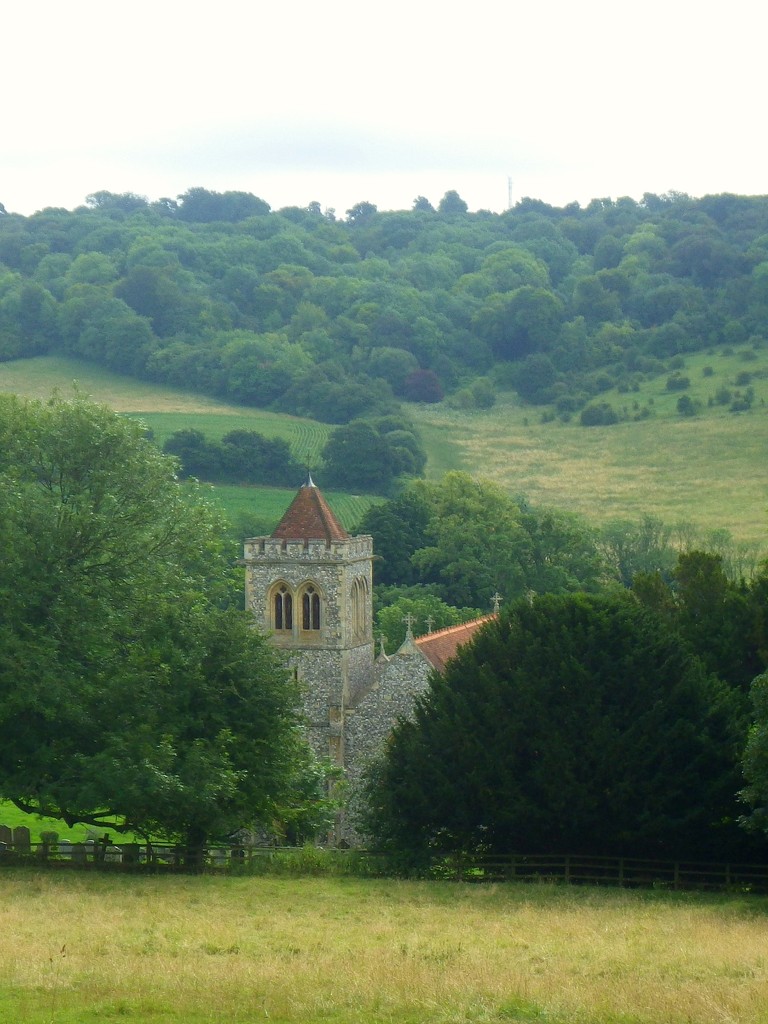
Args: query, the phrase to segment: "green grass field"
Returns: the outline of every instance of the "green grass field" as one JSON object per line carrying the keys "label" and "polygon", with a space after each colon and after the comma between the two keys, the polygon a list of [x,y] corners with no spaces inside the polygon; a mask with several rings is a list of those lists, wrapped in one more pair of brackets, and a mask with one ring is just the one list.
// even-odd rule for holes
{"label": "green grass field", "polygon": [[[623,421],[611,427],[581,427],[576,416],[571,422],[542,422],[542,410],[505,395],[487,412],[462,412],[439,406],[413,406],[408,409],[422,432],[428,455],[428,476],[436,480],[448,470],[460,469],[496,482],[511,494],[525,494],[532,502],[570,509],[597,523],[654,514],[668,524],[690,523],[702,532],[727,529],[736,540],[765,548],[768,534],[768,349],[747,352],[708,352],[688,356],[678,372],[690,378],[690,388],[681,393],[665,389],[667,374],[641,384],[637,392],[608,391],[598,397],[631,417],[648,408],[649,419]],[[54,356],[0,364],[0,390],[45,398],[55,386],[67,394],[75,380],[83,392],[123,413],[140,416],[155,432],[158,443],[181,427],[193,426],[214,438],[240,426],[288,439],[298,456],[312,465],[331,427],[294,417],[221,403],[212,399],[134,381],[73,360]],[[276,523],[285,492],[267,489],[215,489],[234,522],[243,514]],[[755,397],[751,411],[735,414],[725,405],[708,405],[720,389],[745,390],[735,383],[742,373],[749,373]],[[331,501],[345,526],[353,526],[370,498],[353,499],[350,507],[337,495]],[[682,393],[701,403],[701,413],[688,419],[677,414],[676,403]]]}
{"label": "green grass field", "polygon": [[[199,429],[212,440],[218,440],[234,429],[254,430],[268,437],[284,437],[297,460],[310,467],[319,465],[321,452],[333,427],[297,417],[223,403],[210,398],[152,385],[113,374],[91,364],[62,357],[41,357],[0,363],[0,391],[45,399],[57,388],[65,397],[78,391],[122,413],[139,419],[151,429],[159,447],[175,431],[188,428]],[[232,524],[251,524],[268,531],[276,525],[303,480],[297,479],[295,488],[243,487],[220,485],[211,488],[210,494],[223,507]],[[326,496],[344,528],[353,528],[376,497],[325,491]]]}
{"label": "green grass field", "polygon": [[716,896],[561,887],[545,884],[470,885],[347,878],[115,876],[5,868],[2,875],[4,928],[0,931],[0,1017],[26,1024],[88,1024],[116,1020],[142,1024],[253,1024],[258,1021],[298,1024],[506,1024],[531,1021],[570,1024],[764,1024],[768,981],[765,932],[768,901],[750,896]]}
{"label": "green grass field", "polygon": [[[768,350],[759,350],[754,361],[746,361],[738,354],[701,353],[687,357],[682,372],[692,383],[685,393],[666,390],[667,374],[642,384],[636,393],[606,392],[598,397],[631,417],[646,406],[652,415],[639,421],[630,420],[606,427],[582,427],[578,420],[542,422],[542,409],[524,404],[506,395],[488,412],[460,412],[440,406],[413,406],[408,409],[420,428],[429,455],[428,474],[435,479],[453,467],[494,481],[510,493],[526,495],[531,501],[573,510],[595,523],[655,514],[668,524],[691,523],[702,532],[727,529],[736,540],[767,547],[768,530]],[[741,372],[753,373],[754,402],[750,412],[731,413],[727,406],[707,404],[721,386],[736,392],[735,380]],[[702,403],[702,412],[687,419],[677,414],[676,403],[682,393]],[[704,376],[704,367],[711,367],[712,375]]]}
{"label": "green grass field", "polygon": [[[246,533],[256,529],[255,535],[261,535],[262,531],[270,532],[277,524],[296,493],[296,489],[216,485],[211,488],[211,496],[223,506],[230,521],[236,526],[240,524],[247,528]],[[369,506],[380,499],[369,496],[356,496],[333,491],[323,491],[325,496],[342,525],[348,530],[353,530]]]}
{"label": "green grass field", "polygon": [[67,827],[65,823],[58,819],[48,818],[25,814],[9,801],[0,801],[0,824],[12,828],[19,826],[27,826],[30,830],[31,842],[36,843],[41,842],[41,832],[56,832],[60,840],[66,840],[74,842],[81,842],[88,838],[90,831],[89,826],[77,825],[72,828]]}

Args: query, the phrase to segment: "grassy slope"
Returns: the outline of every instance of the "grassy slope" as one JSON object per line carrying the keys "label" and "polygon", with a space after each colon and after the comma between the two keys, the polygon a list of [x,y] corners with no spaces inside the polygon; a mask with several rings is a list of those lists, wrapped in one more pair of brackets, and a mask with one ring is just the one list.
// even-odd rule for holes
{"label": "grassy slope", "polygon": [[[412,406],[411,413],[421,428],[429,457],[428,474],[435,479],[450,469],[462,469],[495,481],[511,493],[527,495],[532,501],[571,509],[596,522],[655,514],[671,525],[688,521],[703,531],[726,529],[738,540],[766,547],[768,495],[765,470],[768,427],[768,350],[763,349],[749,362],[740,353],[704,353],[688,356],[681,372],[692,380],[687,394],[703,404],[702,414],[688,420],[677,415],[676,404],[681,392],[666,391],[666,376],[642,384],[637,393],[607,392],[599,397],[631,416],[646,406],[653,413],[647,420],[623,422],[611,427],[580,427],[577,416],[571,423],[541,422],[541,409],[524,405],[507,395],[485,413],[466,413],[435,406]],[[313,465],[331,427],[311,421],[218,402],[212,399],[123,378],[87,364],[56,356],[0,364],[0,390],[45,397],[55,385],[66,394],[76,379],[82,391],[122,412],[139,415],[154,431],[159,443],[181,427],[194,426],[214,438],[241,427],[288,439],[298,457]],[[292,492],[277,489],[216,487],[215,492],[235,521],[245,516],[275,523]],[[750,413],[732,414],[727,407],[706,404],[722,384],[735,389],[735,377],[743,370],[754,374],[755,403]],[[371,499],[329,494],[330,501],[345,526],[353,526]],[[704,376],[704,366],[712,367],[712,376]]]}
{"label": "grassy slope", "polygon": [[284,1024],[449,1024],[498,1024],[536,1020],[559,1024],[721,1024],[758,1024],[765,1020],[765,900],[757,897],[650,893],[518,884],[491,886],[323,878],[129,877],[11,869],[3,871],[3,928],[0,934],[0,1016],[27,1024],[89,1024],[116,1019],[142,1024],[275,1021]]}
{"label": "grassy slope", "polygon": [[[321,451],[333,427],[314,421],[221,402],[207,397],[149,384],[114,374],[88,363],[61,357],[43,357],[0,363],[0,392],[10,392],[38,398],[48,398],[55,387],[65,396],[72,394],[74,388],[122,413],[140,418],[153,432],[160,447],[172,432],[186,428],[196,428],[215,441],[233,429],[255,430],[268,437],[284,437],[290,444],[296,458],[310,466],[318,466]],[[247,518],[275,526],[295,493],[295,489],[222,486],[213,488],[211,493],[223,506],[234,523]],[[354,496],[327,490],[326,495],[344,527],[353,528],[374,499],[368,496]]]}
{"label": "grassy slope", "polygon": [[[675,407],[681,392],[666,391],[666,376],[643,384],[637,393],[606,392],[598,398],[630,416],[646,406],[653,412],[649,419],[623,422],[610,427],[581,427],[576,416],[570,423],[541,422],[542,409],[525,405],[508,395],[486,413],[452,411],[441,406],[415,406],[410,410],[422,431],[430,457],[429,473],[437,477],[450,468],[460,468],[494,481],[512,493],[527,495],[532,501],[571,509],[598,523],[611,519],[634,519],[653,512],[670,525],[688,521],[703,531],[726,529],[738,540],[766,546],[768,497],[766,458],[768,447],[768,376],[754,377],[755,402],[750,413],[734,414],[725,406],[708,407],[708,399],[725,383],[735,392],[734,380],[739,372],[768,373],[768,351],[762,350],[756,362],[745,362],[738,355],[700,354],[688,357],[682,373],[691,379],[691,388],[684,393],[702,402],[702,414],[689,419],[679,416]],[[704,366],[712,367],[713,376],[703,376]]]}

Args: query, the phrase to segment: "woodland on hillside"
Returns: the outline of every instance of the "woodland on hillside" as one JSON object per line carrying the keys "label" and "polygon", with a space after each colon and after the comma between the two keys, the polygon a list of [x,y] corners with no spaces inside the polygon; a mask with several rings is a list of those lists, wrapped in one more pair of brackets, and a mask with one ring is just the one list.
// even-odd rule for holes
{"label": "woodland on hillside", "polygon": [[[764,343],[768,308],[768,196],[646,194],[640,202],[627,197],[556,207],[528,198],[501,214],[469,211],[456,192],[447,192],[436,208],[421,195],[409,211],[380,212],[372,202],[359,202],[341,218],[317,204],[275,210],[252,194],[192,188],[177,198],[150,202],[139,195],[96,192],[74,211],[48,208],[28,217],[0,212],[0,360],[57,352],[74,355],[136,377],[335,423],[396,413],[399,399],[433,402],[444,398],[464,408],[491,406],[499,389],[515,388],[528,403],[548,405],[561,418],[584,412],[584,423],[610,421],[610,414],[594,399],[611,386],[630,392],[642,378],[673,370],[675,356],[718,345],[749,351]],[[750,404],[748,391],[733,398]]]}

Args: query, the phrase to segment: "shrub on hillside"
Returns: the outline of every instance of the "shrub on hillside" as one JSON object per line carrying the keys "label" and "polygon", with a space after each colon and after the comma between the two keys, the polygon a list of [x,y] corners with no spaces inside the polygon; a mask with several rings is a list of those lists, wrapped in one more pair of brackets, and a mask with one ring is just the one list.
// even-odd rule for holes
{"label": "shrub on hillside", "polygon": [[402,392],[404,397],[410,401],[434,404],[441,401],[443,397],[443,391],[438,378],[434,371],[427,369],[419,369],[409,374],[405,379]]}
{"label": "shrub on hillside", "polygon": [[606,402],[602,402],[592,404],[583,409],[580,416],[580,421],[583,426],[613,425],[619,421],[619,416],[612,406]]}
{"label": "shrub on hillside", "polygon": [[678,400],[676,404],[677,411],[681,416],[688,417],[692,417],[698,414],[701,409],[701,403],[694,400],[688,395],[682,395]]}

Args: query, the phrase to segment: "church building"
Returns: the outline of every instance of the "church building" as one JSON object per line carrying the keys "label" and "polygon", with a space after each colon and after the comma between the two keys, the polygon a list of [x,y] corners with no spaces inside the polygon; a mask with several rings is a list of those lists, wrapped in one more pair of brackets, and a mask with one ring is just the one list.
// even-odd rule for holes
{"label": "church building", "polygon": [[[372,618],[373,545],[371,536],[349,536],[310,477],[302,486],[271,536],[245,540],[246,604],[258,625],[287,656],[288,663],[303,685],[309,739],[317,755],[342,768],[349,783],[353,802],[366,762],[377,753],[398,718],[410,715],[416,697],[426,689],[431,670],[442,671],[446,662],[490,616],[414,639],[409,621],[405,641],[394,655],[375,654]],[[346,839],[354,839],[354,832],[348,825]]]}

